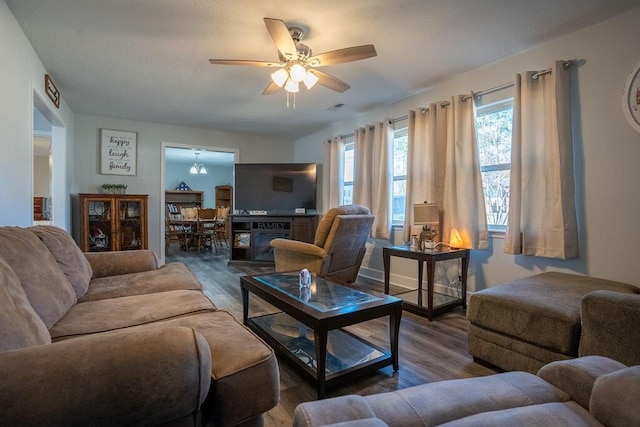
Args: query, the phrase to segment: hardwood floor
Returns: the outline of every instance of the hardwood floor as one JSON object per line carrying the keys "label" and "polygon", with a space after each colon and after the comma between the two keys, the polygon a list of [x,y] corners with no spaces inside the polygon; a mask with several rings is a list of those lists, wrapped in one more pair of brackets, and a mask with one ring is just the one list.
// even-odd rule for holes
{"label": "hardwood floor", "polygon": [[[400,369],[395,373],[391,367],[383,368],[376,373],[361,378],[345,386],[328,390],[327,397],[349,394],[365,395],[401,389],[420,384],[444,380],[482,376],[497,373],[492,369],[474,362],[467,351],[467,321],[463,310],[459,308],[430,322],[425,318],[404,311],[400,331],[399,347]],[[227,265],[228,251],[225,247],[217,252],[182,252],[176,245],[171,245],[166,262],[180,261],[185,263],[201,282],[207,295],[218,308],[228,311],[240,321],[242,320],[242,304],[240,290],[240,276],[273,272],[273,267]],[[265,426],[291,426],[293,410],[299,403],[317,399],[313,385],[302,378],[285,363],[279,363],[280,370],[281,396],[280,403],[268,413],[265,419]],[[384,318],[366,322],[347,328],[352,332],[384,348],[388,348],[388,319]],[[250,313],[278,311],[252,296]],[[356,283],[363,288],[382,292],[384,284],[366,280],[360,280]]]}

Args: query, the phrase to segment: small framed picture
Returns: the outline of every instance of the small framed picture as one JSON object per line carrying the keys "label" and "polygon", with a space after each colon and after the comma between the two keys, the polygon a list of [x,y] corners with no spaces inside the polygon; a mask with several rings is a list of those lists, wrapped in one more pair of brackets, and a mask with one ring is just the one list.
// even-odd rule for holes
{"label": "small framed picture", "polygon": [[130,175],[135,176],[137,173],[136,169],[137,161],[137,133],[117,130],[101,129],[100,154],[101,152],[100,166],[100,174],[121,175]]}
{"label": "small framed picture", "polygon": [[236,232],[234,238],[234,247],[238,247],[240,248],[244,247],[246,248],[250,247],[251,239],[251,233],[247,232]]}

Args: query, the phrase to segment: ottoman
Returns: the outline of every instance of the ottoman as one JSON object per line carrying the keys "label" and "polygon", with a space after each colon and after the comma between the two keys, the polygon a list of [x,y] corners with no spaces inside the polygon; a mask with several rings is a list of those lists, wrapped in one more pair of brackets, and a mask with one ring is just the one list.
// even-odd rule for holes
{"label": "ottoman", "polygon": [[555,272],[548,272],[516,280],[476,292],[470,297],[467,315],[469,322],[469,351],[477,361],[487,363],[507,371],[523,371],[534,373],[547,363],[578,357],[578,351],[581,332],[581,301],[584,296],[595,290],[607,290],[625,293],[638,293],[638,288],[628,284],[574,274]]}

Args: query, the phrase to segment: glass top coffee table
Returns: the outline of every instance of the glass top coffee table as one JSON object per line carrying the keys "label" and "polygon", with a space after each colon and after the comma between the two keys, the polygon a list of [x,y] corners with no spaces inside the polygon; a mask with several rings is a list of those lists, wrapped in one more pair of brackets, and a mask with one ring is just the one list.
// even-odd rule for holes
{"label": "glass top coffee table", "polygon": [[[402,301],[398,298],[371,291],[364,291],[352,286],[338,284],[313,276],[311,286],[307,288],[300,288],[298,281],[298,272],[292,272],[240,277],[243,303],[243,322],[303,374],[316,383],[318,398],[323,398],[327,389],[364,374],[392,365],[394,370],[398,371],[398,339],[402,310]],[[389,333],[390,343],[388,351],[376,346],[350,332],[340,328],[389,315]],[[249,317],[249,292],[283,311],[272,314]]]}

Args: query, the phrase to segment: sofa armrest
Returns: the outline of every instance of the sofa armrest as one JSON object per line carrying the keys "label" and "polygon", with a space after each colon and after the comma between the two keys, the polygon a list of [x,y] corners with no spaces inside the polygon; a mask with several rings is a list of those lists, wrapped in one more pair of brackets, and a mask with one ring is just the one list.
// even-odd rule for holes
{"label": "sofa armrest", "polygon": [[328,256],[327,252],[314,244],[293,240],[277,238],[270,241],[270,243],[274,250],[275,266],[277,272],[301,270],[306,267],[312,274],[317,274],[321,272],[324,263]]}
{"label": "sofa armrest", "polygon": [[154,252],[147,250],[133,250],[131,251],[105,252],[85,252],[84,254],[91,266],[93,273],[92,278],[98,278],[154,270],[159,268],[158,260]]}
{"label": "sofa armrest", "polygon": [[575,401],[588,411],[591,395],[593,386],[598,377],[626,368],[626,366],[619,362],[605,357],[597,356],[588,356],[579,358],[554,362],[547,364],[538,371],[537,375],[546,381],[565,392]]}
{"label": "sofa armrest", "polygon": [[306,402],[297,406],[293,415],[293,427],[310,427],[325,426],[344,423],[349,424],[361,419],[362,425],[380,425],[376,419],[375,414],[362,396],[354,395],[348,395],[339,397],[326,399],[319,401]]}
{"label": "sofa armrest", "polygon": [[35,347],[0,353],[0,425],[133,425],[151,425],[187,417],[195,417],[209,390],[211,378],[211,352],[205,339],[193,329],[182,327],[168,327],[132,331],[119,331],[88,336]]}
{"label": "sofa armrest", "polygon": [[579,356],[598,355],[614,359],[629,366],[640,365],[640,353],[636,344],[640,341],[640,301],[640,294],[633,294],[603,290],[596,290],[584,296],[581,303],[581,318],[582,328],[579,346]]}

